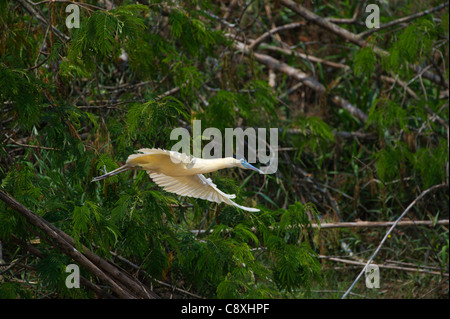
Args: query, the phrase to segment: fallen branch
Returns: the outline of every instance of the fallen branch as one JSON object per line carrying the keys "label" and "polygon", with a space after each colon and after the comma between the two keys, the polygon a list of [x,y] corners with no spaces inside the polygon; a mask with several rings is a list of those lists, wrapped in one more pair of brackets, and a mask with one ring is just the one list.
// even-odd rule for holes
{"label": "fallen branch", "polygon": [[333,102],[338,105],[342,108],[346,110],[355,117],[362,121],[364,123],[366,123],[368,116],[362,111],[358,108],[356,107],[346,100],[338,96],[333,96],[332,99]]}
{"label": "fallen branch", "polygon": [[[449,277],[449,273],[443,273],[438,271],[434,271],[427,269],[426,269],[419,267],[415,268],[413,267],[405,267],[392,265],[380,264],[376,264],[379,268],[392,269],[396,270],[400,270],[409,272],[422,273],[434,275],[440,275],[444,276]],[[363,266],[367,263],[358,261],[345,259],[334,257],[319,255],[319,259],[324,259],[337,262],[349,264],[354,265],[359,265]]]}
{"label": "fallen branch", "polygon": [[[276,71],[284,73],[291,77],[300,81],[307,86],[320,94],[326,94],[326,88],[322,84],[312,77],[301,71],[268,55],[256,52],[252,52],[244,43],[235,40],[234,45],[236,49],[241,51],[248,55],[252,54],[255,59]],[[367,121],[367,115],[349,102],[338,96],[333,96],[332,101],[339,106],[349,112],[364,123]]]}
{"label": "fallen branch", "polygon": [[[303,53],[287,48],[284,48],[276,46],[269,45],[265,45],[260,47],[262,48],[260,49],[264,49],[272,51],[280,52],[287,55],[293,55],[312,62],[316,63],[320,63],[323,65],[335,68],[347,69],[351,68],[347,65],[323,59]],[[251,45],[252,46],[254,42],[252,42]]]}
{"label": "fallen branch", "polygon": [[6,193],[0,189],[0,198],[13,209],[20,213],[27,221],[41,230],[48,236],[54,240],[55,244],[57,244],[62,252],[72,258],[95,275],[105,282],[110,285],[112,290],[116,292],[120,296],[126,298],[134,298],[134,296],[117,284],[108,276],[82,254],[55,232],[42,218],[35,214]]}
{"label": "fallen branch", "polygon": [[140,283],[135,281],[132,277],[115,267],[110,263],[92,252],[86,247],[81,247],[82,253],[75,248],[74,240],[68,235],[37,215],[0,189],[0,199],[13,209],[19,213],[31,224],[35,226],[53,240],[52,242],[64,253],[110,286],[113,291],[120,297],[129,299],[142,298],[160,298],[156,294],[145,287]]}
{"label": "fallen branch", "polygon": [[252,52],[244,43],[234,40],[234,45],[236,49],[241,51],[248,55],[252,54],[258,61],[264,64],[268,67],[272,69],[286,74],[291,77],[303,82],[307,86],[319,93],[325,93],[326,89],[322,84],[312,77],[301,71],[268,55],[256,52]]}
{"label": "fallen branch", "polygon": [[[371,47],[376,54],[382,57],[385,56],[389,56],[389,51],[384,50],[379,47],[368,42],[363,38],[359,35],[353,33],[319,16],[307,9],[291,0],[280,0],[280,3],[294,12],[298,14],[308,21],[316,24],[347,40],[348,41],[361,47]],[[438,84],[443,85],[448,88],[449,86],[448,82],[442,83],[439,76],[433,73],[428,71],[424,71],[420,66],[414,64],[409,66],[415,73],[419,74],[423,72],[423,76],[434,82]]]}
{"label": "fallen branch", "polygon": [[[395,221],[382,221],[378,222],[362,221],[358,221],[356,222],[348,222],[326,223],[317,224],[315,223],[311,223],[311,228],[323,230],[327,229],[346,228],[364,228],[389,227],[394,225]],[[445,219],[443,220],[432,221],[428,220],[419,220],[399,221],[396,226],[400,227],[419,226],[428,226],[445,225],[449,225],[449,219]],[[207,232],[212,233],[214,229],[208,230],[191,230],[192,233],[197,234],[203,234]],[[256,232],[256,227],[251,227],[252,232]],[[226,232],[230,232],[232,229],[225,229]],[[269,229],[273,229],[273,227],[269,225]],[[292,225],[287,227],[293,227]]]}
{"label": "fallen branch", "polygon": [[187,291],[180,288],[175,285],[172,285],[162,281],[155,279],[139,266],[133,263],[127,259],[119,255],[112,251],[109,252],[114,256],[114,257],[123,262],[137,271],[143,273],[145,276],[150,277],[151,280],[161,285],[171,289],[177,291],[190,297],[196,298],[199,299],[203,299],[205,298]]}
{"label": "fallen branch", "polygon": [[[333,23],[328,20],[317,15],[316,14],[291,0],[280,0],[280,3],[292,10],[294,12],[298,14],[308,21],[314,23],[351,42],[361,47],[366,45],[366,41],[361,37]],[[374,52],[385,55],[388,53],[380,48],[374,47]]]}
{"label": "fallen branch", "polygon": [[[109,299],[114,299],[116,298],[97,285],[93,283],[84,277],[80,276],[80,284],[90,289],[99,297]],[[13,235],[11,237],[12,242],[20,246],[30,253],[31,254],[41,259],[45,258],[45,254],[37,248],[30,244],[22,242],[18,238]]]}
{"label": "fallen branch", "polygon": [[[310,224],[314,228],[326,229],[339,228],[346,228],[379,227],[389,227],[394,225],[395,221],[383,221],[379,222],[361,221],[351,222],[327,223],[324,223],[319,225],[315,224]],[[449,225],[449,219],[439,220],[435,222],[428,220],[420,220],[416,221],[412,220],[408,221],[399,221],[396,225],[402,227],[415,226],[420,226],[418,225],[426,226],[445,225]]]}

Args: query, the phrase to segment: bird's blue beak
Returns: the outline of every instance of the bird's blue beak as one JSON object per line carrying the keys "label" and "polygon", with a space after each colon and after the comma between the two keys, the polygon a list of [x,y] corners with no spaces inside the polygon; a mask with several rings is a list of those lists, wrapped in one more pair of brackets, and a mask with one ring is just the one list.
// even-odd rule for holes
{"label": "bird's blue beak", "polygon": [[250,169],[256,171],[261,174],[264,174],[261,170],[257,168],[245,161],[245,162],[242,163],[242,164],[245,168]]}

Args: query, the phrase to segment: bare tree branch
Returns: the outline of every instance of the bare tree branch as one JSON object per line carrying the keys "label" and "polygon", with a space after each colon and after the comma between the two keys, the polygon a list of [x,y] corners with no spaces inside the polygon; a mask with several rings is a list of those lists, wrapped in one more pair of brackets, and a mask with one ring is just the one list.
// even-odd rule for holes
{"label": "bare tree branch", "polygon": [[[297,4],[291,0],[280,0],[280,4],[281,3],[307,20],[316,24],[347,40],[352,43],[362,47],[368,46],[372,48],[375,53],[380,56],[388,56],[390,53],[382,49],[377,46],[370,43],[360,36],[353,33],[337,25],[332,23],[328,20],[323,18],[308,10],[302,6]],[[423,76],[436,83],[449,87],[448,82],[442,83],[440,77],[433,73],[428,71],[424,71],[420,66],[414,64],[409,66],[414,72],[419,73],[423,72]]]}
{"label": "bare tree branch", "polygon": [[[350,222],[328,223],[323,223],[319,225],[315,224],[311,224],[313,228],[327,229],[338,228],[353,228],[376,227],[388,227],[394,225],[395,221],[381,221],[377,222],[365,221],[359,221],[355,222]],[[419,220],[401,221],[397,223],[397,226],[404,226],[402,227],[411,226],[417,226],[422,225],[422,226],[445,225],[449,225],[449,219],[445,219],[443,220],[439,220],[435,222],[428,220]]]}
{"label": "bare tree branch", "polygon": [[92,252],[87,247],[82,247],[83,254],[74,247],[74,240],[68,235],[37,215],[0,189],[0,199],[23,216],[29,223],[35,226],[43,232],[54,241],[58,248],[65,254],[72,258],[82,266],[86,268],[96,276],[109,285],[113,291],[122,298],[130,299],[141,298],[159,298],[154,292],[143,288],[141,284],[136,282],[129,276],[118,269]]}
{"label": "bare tree branch", "polygon": [[[380,268],[399,270],[411,272],[428,274],[449,277],[449,273],[444,273],[437,271],[433,271],[428,269],[424,269],[420,267],[405,267],[392,265],[378,264],[376,265]],[[332,261],[338,262],[355,265],[360,265],[362,266],[366,264],[363,262],[334,257],[319,255],[319,259],[324,259]]]}
{"label": "bare tree branch", "polygon": [[[25,0],[18,0],[18,1],[30,14],[36,16],[37,20],[44,24],[44,25],[49,26],[50,24],[45,18],[41,11],[37,8],[34,7],[32,2]],[[51,26],[53,30],[60,40],[64,41],[68,41],[71,39],[55,27]]]}
{"label": "bare tree branch", "polygon": [[[279,61],[268,55],[256,52],[252,53],[244,43],[235,40],[234,43],[235,48],[242,51],[246,54],[251,54],[260,62],[266,65],[273,70],[281,72],[286,74],[291,77],[303,82],[304,84],[320,94],[326,94],[326,88],[319,82],[310,76],[303,72],[297,69],[292,67],[285,63]],[[332,99],[333,102],[349,112],[364,123],[367,121],[367,115],[349,102],[342,98],[338,96],[333,96]]]}
{"label": "bare tree branch", "polygon": [[280,26],[270,30],[259,37],[254,41],[251,44],[248,48],[250,50],[255,50],[258,48],[259,44],[263,42],[265,39],[273,34],[286,30],[288,30],[298,28],[305,25],[305,22],[301,21],[302,22],[295,22],[288,24]]}

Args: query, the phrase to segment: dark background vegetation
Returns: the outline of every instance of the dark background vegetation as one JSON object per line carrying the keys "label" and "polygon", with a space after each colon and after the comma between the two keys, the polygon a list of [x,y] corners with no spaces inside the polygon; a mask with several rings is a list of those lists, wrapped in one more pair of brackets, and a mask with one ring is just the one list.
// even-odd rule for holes
{"label": "dark background vegetation", "polygon": [[[367,289],[363,275],[349,294],[348,298],[448,298],[449,239],[448,234],[448,154],[449,138],[448,75],[449,34],[448,1],[271,1],[249,0],[211,1],[79,1],[81,27],[70,30],[65,26],[67,1],[0,1],[0,191],[0,298],[110,298],[114,297],[211,298],[340,298],[349,288],[388,230],[388,226],[343,227],[345,222],[391,222],[397,220],[410,204],[415,203],[400,222],[418,221],[408,226],[398,223],[373,259],[380,267],[380,289]],[[190,129],[193,119],[202,119],[202,127],[279,128],[279,164],[277,173],[264,176],[237,169],[223,170],[210,175],[224,192],[236,194],[239,204],[261,208],[259,213],[250,213],[228,206],[169,194],[158,187],[143,173],[125,173],[98,183],[90,183],[93,177],[119,167],[136,149],[158,147],[168,149],[176,142],[169,139],[170,131],[178,126]],[[81,265],[81,289],[68,289],[65,284],[67,264]],[[379,5],[381,29],[368,29],[365,24],[367,4],[374,2]],[[11,204],[11,197],[23,205]]]}

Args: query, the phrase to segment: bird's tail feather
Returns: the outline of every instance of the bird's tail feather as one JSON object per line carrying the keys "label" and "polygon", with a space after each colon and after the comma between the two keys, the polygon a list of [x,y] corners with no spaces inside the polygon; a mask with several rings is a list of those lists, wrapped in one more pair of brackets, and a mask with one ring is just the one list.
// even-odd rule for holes
{"label": "bird's tail feather", "polygon": [[239,208],[246,211],[253,212],[259,212],[260,210],[256,208],[252,208],[244,206],[242,206],[238,204],[233,201],[229,200],[230,203],[227,204],[230,204]]}
{"label": "bird's tail feather", "polygon": [[131,168],[127,165],[124,165],[112,171],[100,176],[94,178],[91,182],[95,182],[98,181],[103,180],[111,176],[116,175],[130,169]]}

